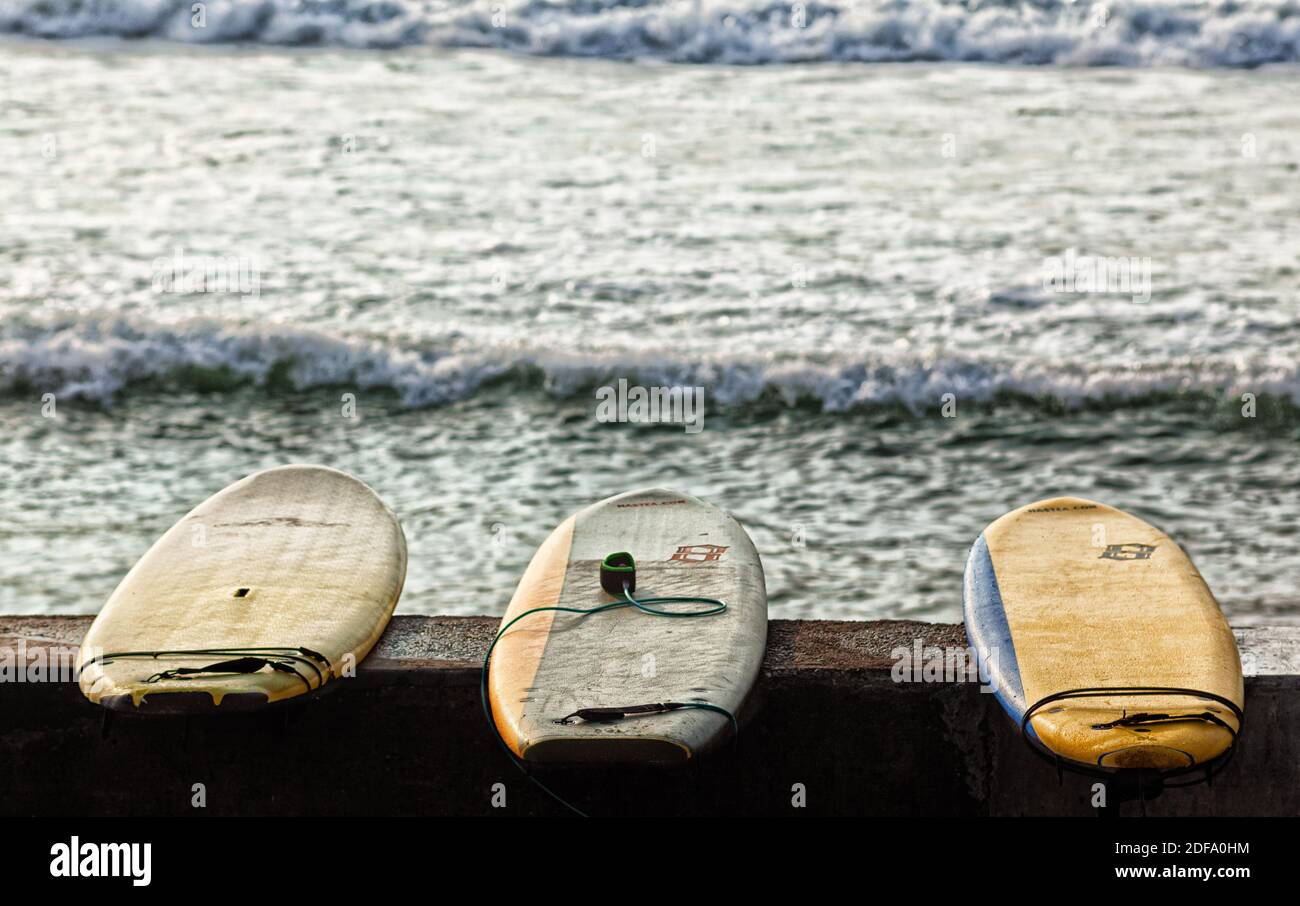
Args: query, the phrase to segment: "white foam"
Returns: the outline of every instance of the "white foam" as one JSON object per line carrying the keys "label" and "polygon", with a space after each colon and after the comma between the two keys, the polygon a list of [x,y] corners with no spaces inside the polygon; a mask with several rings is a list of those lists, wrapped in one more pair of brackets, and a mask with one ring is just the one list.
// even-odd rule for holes
{"label": "white foam", "polygon": [[374,48],[424,44],[447,47],[493,47],[531,54],[742,64],[836,61],[877,62],[931,60],[1074,65],[1252,66],[1300,62],[1300,7],[1292,0],[1157,0],[1108,4],[1053,0],[849,0],[776,2],[772,0],[524,0],[430,0],[206,0],[204,27],[193,26],[192,0],[0,0],[0,31],[52,39],[99,36],[152,37],[196,43],[245,42],[295,46],[313,44]]}
{"label": "white foam", "polygon": [[579,397],[622,376],[645,386],[704,386],[711,406],[742,406],[765,398],[791,405],[811,404],[827,412],[846,412],[871,406],[900,405],[915,411],[935,411],[946,393],[960,401],[984,402],[1006,394],[1065,408],[1164,401],[1168,395],[1238,399],[1243,393],[1284,398],[1300,406],[1300,366],[1283,362],[1167,361],[1120,367],[1000,361],[992,358],[866,356],[856,361],[702,359],[610,354],[586,358],[514,347],[495,349],[431,349],[370,338],[344,339],[316,331],[285,326],[237,327],[207,320],[165,325],[112,316],[54,323],[14,320],[0,328],[0,390],[11,393],[21,387],[109,405],[135,388],[156,392],[214,381],[265,386],[278,374],[299,390],[331,386],[392,391],[406,407],[435,406],[471,397],[489,382],[503,382],[524,393],[538,386],[553,397]]}

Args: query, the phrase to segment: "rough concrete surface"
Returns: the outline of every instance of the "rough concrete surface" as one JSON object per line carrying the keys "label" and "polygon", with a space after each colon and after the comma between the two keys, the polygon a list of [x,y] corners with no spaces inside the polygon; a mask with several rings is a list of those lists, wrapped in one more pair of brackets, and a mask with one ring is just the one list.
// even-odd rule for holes
{"label": "rough concrete surface", "polygon": [[[523,777],[495,739],[478,701],[481,658],[497,627],[495,618],[397,617],[355,678],[329,684],[324,693],[252,715],[175,718],[116,715],[106,726],[105,711],[87,702],[74,683],[0,683],[0,813],[11,815],[505,815],[565,813]],[[1091,814],[1089,779],[1056,773],[1027,750],[1010,720],[975,682],[894,682],[892,650],[915,644],[956,648],[967,644],[961,625],[896,622],[773,621],[759,685],[742,718],[740,740],[683,768],[552,768],[539,775],[558,793],[592,815],[836,815],[943,816]],[[1300,815],[1300,629],[1254,627],[1237,631],[1247,675],[1246,726],[1238,754],[1213,786],[1169,791],[1145,807],[1148,815]],[[84,617],[0,617],[0,647],[70,656],[91,622]],[[495,784],[505,784],[506,808],[493,808]],[[206,809],[190,805],[198,783],[205,785]],[[791,804],[802,788],[806,807]]]}

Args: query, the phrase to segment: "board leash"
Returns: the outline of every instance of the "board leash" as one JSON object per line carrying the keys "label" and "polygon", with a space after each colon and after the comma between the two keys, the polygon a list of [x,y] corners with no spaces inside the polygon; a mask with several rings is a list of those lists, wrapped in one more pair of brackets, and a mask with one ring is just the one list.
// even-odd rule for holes
{"label": "board leash", "polygon": [[[218,648],[127,652],[116,652],[97,656],[86,661],[78,669],[78,680],[84,670],[92,666],[103,666],[116,660],[131,659],[157,659],[165,657],[235,656],[230,659],[199,667],[178,667],[158,672],[145,679],[145,683],[154,683],[164,680],[188,680],[195,676],[216,674],[241,675],[256,673],[267,666],[276,672],[292,674],[302,681],[309,691],[324,684],[331,667],[328,658],[316,651],[300,646],[294,647]],[[295,663],[309,667],[315,674],[317,687],[313,686],[311,680],[295,667]]]}
{"label": "board leash", "polygon": [[[498,743],[525,777],[555,801],[581,818],[590,816],[562,797],[529,772],[522,758],[511,749],[497,729],[489,696],[489,677],[490,661],[495,647],[508,630],[525,617],[542,612],[558,612],[578,614],[581,618],[630,606],[647,615],[671,618],[697,618],[717,615],[727,610],[729,606],[721,599],[693,596],[654,596],[639,598],[632,596],[636,586],[635,561],[629,552],[617,552],[604,558],[601,565],[601,586],[608,593],[620,599],[592,608],[553,606],[532,608],[521,613],[502,626],[487,649],[481,671],[480,695],[486,718]],[[664,702],[622,707],[601,707],[583,708],[555,720],[556,724],[571,725],[580,721],[610,723],[629,718],[689,709],[710,711],[724,716],[730,723],[733,739],[738,738],[738,721],[731,711],[712,702]],[[684,611],[664,610],[662,606],[675,604],[707,604],[704,609]]]}
{"label": "board leash", "polygon": [[[1147,782],[1153,786],[1151,798],[1155,798],[1164,789],[1177,789],[1205,783],[1211,786],[1213,778],[1225,768],[1235,752],[1240,735],[1244,728],[1244,713],[1242,708],[1226,697],[1201,690],[1176,687],[1159,687],[1127,686],[1123,687],[1091,687],[1067,690],[1046,696],[1025,710],[1020,725],[1021,736],[1033,752],[1056,767],[1059,776],[1065,771],[1110,781],[1123,779],[1125,770],[1140,770],[1137,788],[1138,797],[1145,807]],[[1116,720],[1091,725],[1096,730],[1190,721],[1199,721],[1221,727],[1230,734],[1228,749],[1211,759],[1179,768],[1161,770],[1106,768],[1100,763],[1101,755],[1096,766],[1065,760],[1037,739],[1030,722],[1043,707],[1057,701],[1080,698],[1139,697],[1152,695],[1175,695],[1215,702],[1228,708],[1237,722],[1236,728],[1211,711],[1177,714],[1138,712],[1130,715],[1126,711]],[[1202,771],[1203,777],[1170,784],[1167,779],[1183,777]]]}

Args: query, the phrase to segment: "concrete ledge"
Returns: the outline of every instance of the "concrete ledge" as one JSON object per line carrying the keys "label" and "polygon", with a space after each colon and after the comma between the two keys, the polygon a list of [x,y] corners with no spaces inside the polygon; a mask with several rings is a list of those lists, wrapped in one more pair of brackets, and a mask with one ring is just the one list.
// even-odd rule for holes
{"label": "concrete ledge", "polygon": [[[116,716],[104,736],[104,711],[85,701],[74,683],[0,683],[0,813],[8,815],[430,815],[559,814],[563,812],[527,782],[500,749],[482,714],[478,694],[480,660],[497,627],[496,618],[397,617],[355,679],[334,683],[320,696],[260,714],[181,719]],[[743,722],[739,747],[709,755],[687,769],[551,769],[545,775],[548,784],[591,815],[658,814],[943,816],[1091,814],[1088,779],[1068,776],[1061,786],[1052,770],[1029,753],[994,700],[972,683],[894,683],[892,650],[914,646],[962,647],[967,643],[961,625],[898,622],[773,621],[758,693]],[[1300,815],[1300,626],[1238,630],[1247,676],[1246,729],[1237,756],[1213,786],[1170,791],[1146,807],[1150,815]],[[21,641],[29,659],[75,649],[89,625],[89,617],[0,617],[0,645],[14,651]],[[193,784],[206,786],[207,808],[192,808]],[[492,808],[493,785],[507,788],[507,808]],[[806,789],[806,809],[790,805],[796,783]]]}

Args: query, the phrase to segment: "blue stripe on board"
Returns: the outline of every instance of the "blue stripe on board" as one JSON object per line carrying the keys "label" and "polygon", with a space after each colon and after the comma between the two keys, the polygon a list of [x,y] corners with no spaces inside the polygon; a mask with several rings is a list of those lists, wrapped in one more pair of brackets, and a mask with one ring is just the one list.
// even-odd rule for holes
{"label": "blue stripe on board", "polygon": [[1019,723],[1027,707],[1014,646],[993,566],[983,532],[972,547],[966,566],[964,585],[964,615],[967,634],[981,661],[999,703]]}

